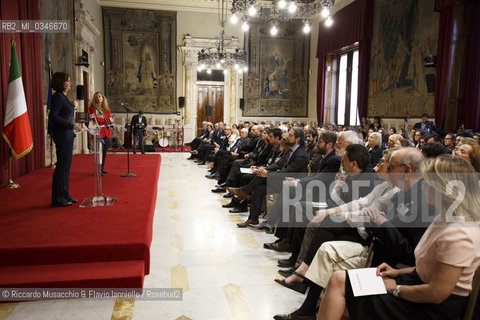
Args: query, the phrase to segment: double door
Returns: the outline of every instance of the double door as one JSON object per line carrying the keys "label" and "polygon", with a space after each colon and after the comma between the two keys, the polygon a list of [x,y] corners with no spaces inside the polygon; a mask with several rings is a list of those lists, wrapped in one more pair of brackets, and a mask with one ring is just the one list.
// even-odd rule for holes
{"label": "double door", "polygon": [[224,86],[208,85],[198,85],[197,90],[197,136],[200,135],[203,128],[202,125],[202,121],[206,121],[210,122],[214,124],[217,122],[223,121],[224,113]]}

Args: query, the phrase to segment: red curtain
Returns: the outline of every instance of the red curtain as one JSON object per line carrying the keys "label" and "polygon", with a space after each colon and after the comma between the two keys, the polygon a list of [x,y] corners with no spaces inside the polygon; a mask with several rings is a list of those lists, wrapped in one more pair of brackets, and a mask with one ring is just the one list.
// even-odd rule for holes
{"label": "red curtain", "polygon": [[356,0],[335,14],[334,19],[334,24],[329,28],[325,27],[323,21],[319,26],[319,33],[317,51],[317,57],[319,60],[319,69],[317,84],[317,114],[318,122],[323,122],[324,100],[324,74],[325,56],[345,46],[359,42],[359,70],[358,93],[358,106],[360,118],[367,115],[368,101],[368,83],[371,39],[373,32],[373,0]]}
{"label": "red curtain", "polygon": [[472,32],[467,50],[468,57],[467,64],[467,72],[465,84],[464,117],[464,127],[468,129],[473,129],[477,132],[480,131],[480,50],[480,18],[480,3],[472,3],[465,9],[472,12],[473,19]]}
{"label": "red curtain", "polygon": [[[34,144],[33,149],[29,154],[18,160],[12,159],[12,177],[14,178],[35,170],[45,166],[44,129],[44,118],[42,88],[41,38],[39,33],[15,33],[16,48],[20,66],[27,105],[28,112]],[[0,1],[0,20],[39,20],[39,7],[38,0],[19,0],[15,1]],[[6,105],[11,49],[10,41],[13,33],[0,33],[0,119],[3,128],[4,117]],[[0,183],[5,183],[8,177],[9,148],[2,137],[0,144],[0,156],[1,162],[0,179]]]}
{"label": "red curtain", "polygon": [[317,84],[317,119],[318,123],[324,123],[324,112],[325,96],[325,92],[323,89],[325,85],[325,73],[326,57],[325,55],[320,58],[319,59],[318,69]]}
{"label": "red curtain", "polygon": [[437,0],[435,4],[435,10],[440,12],[438,45],[437,52],[436,83],[434,105],[435,103],[435,122],[438,127],[444,128],[447,109],[447,105],[448,87],[450,76],[452,53],[454,18],[454,10],[456,2],[455,0]]}

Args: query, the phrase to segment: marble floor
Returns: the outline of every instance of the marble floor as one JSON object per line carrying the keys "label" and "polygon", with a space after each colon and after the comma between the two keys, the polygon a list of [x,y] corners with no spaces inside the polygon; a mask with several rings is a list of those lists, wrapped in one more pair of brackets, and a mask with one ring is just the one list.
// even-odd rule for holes
{"label": "marble floor", "polygon": [[263,249],[263,243],[275,241],[276,237],[251,228],[240,229],[235,226],[249,214],[231,214],[220,205],[228,202],[219,194],[211,193],[216,181],[205,178],[206,168],[186,159],[190,155],[185,153],[162,153],[162,159],[153,229],[150,274],[145,277],[144,288],[184,288],[183,301],[64,300],[8,304],[0,304],[0,320],[23,320],[27,319],[44,320],[106,320],[183,319],[204,320],[223,319],[255,320],[272,319],[276,313],[289,313],[298,308],[304,300],[304,296],[275,283],[273,279],[278,278],[276,260],[287,258],[289,254]]}

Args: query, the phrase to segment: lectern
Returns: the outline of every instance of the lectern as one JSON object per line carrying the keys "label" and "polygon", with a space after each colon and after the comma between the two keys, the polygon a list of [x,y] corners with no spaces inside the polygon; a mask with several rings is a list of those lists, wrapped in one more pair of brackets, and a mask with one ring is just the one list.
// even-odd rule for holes
{"label": "lectern", "polygon": [[103,142],[100,137],[99,139],[101,126],[97,123],[93,129],[88,131],[94,136],[94,151],[95,173],[95,184],[94,195],[90,198],[86,198],[80,205],[80,207],[98,207],[111,206],[115,203],[116,199],[108,196],[103,193],[102,180],[102,171],[101,167],[102,163],[102,156]]}

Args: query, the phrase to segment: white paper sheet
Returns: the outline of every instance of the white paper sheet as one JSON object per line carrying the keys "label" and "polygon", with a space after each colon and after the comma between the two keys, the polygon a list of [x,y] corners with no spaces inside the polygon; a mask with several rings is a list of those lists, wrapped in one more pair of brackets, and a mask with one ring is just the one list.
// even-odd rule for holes
{"label": "white paper sheet", "polygon": [[358,269],[347,270],[349,276],[354,296],[365,296],[370,295],[385,294],[387,293],[382,277],[376,275],[376,268],[362,268]]}
{"label": "white paper sheet", "polygon": [[240,168],[241,173],[245,173],[243,174],[248,173],[252,173],[252,172],[251,168]]}
{"label": "white paper sheet", "polygon": [[328,208],[328,206],[326,202],[312,202],[312,207],[322,209]]}

